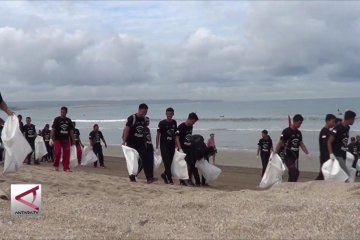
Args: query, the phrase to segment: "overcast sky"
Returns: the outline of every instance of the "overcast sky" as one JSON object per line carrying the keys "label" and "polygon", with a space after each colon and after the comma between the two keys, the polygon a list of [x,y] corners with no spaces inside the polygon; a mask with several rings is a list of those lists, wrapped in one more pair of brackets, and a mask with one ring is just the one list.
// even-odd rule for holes
{"label": "overcast sky", "polygon": [[271,1],[262,2],[230,1],[181,1],[132,2],[120,1],[66,1],[2,2],[0,9],[0,90],[4,98],[9,101],[41,100],[124,99],[162,99],[175,98],[241,100],[333,97],[360,97],[360,2],[352,1],[314,1],[291,2]]}

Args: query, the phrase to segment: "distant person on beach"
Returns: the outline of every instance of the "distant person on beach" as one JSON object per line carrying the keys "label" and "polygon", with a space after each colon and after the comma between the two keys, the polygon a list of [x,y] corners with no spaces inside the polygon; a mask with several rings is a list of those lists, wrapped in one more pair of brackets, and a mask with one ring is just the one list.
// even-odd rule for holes
{"label": "distant person on beach", "polygon": [[346,154],[349,136],[349,134],[350,126],[353,125],[354,121],[355,121],[356,113],[350,110],[345,112],[343,121],[335,126],[331,132],[328,142],[328,148],[330,159],[334,160],[337,159],[342,169],[349,175],[350,175],[346,166]]}
{"label": "distant person on beach", "polygon": [[356,164],[358,160],[358,153],[359,149],[358,148],[358,143],[357,145],[355,137],[351,137],[350,142],[348,145],[347,150],[349,152],[354,155],[354,160],[352,166],[352,167],[356,169]]}
{"label": "distant person on beach", "polygon": [[[360,135],[357,135],[356,138],[356,144],[358,151],[358,156],[360,156]],[[356,176],[360,177],[358,176],[360,176],[360,171],[357,171]],[[357,162],[360,160],[357,160],[355,164],[355,166],[357,166]]]}
{"label": "distant person on beach", "polygon": [[49,128],[49,124],[47,124],[43,127],[45,128],[42,130],[43,139],[47,150],[47,155],[45,157],[46,161],[50,161],[52,162],[54,161],[53,150],[53,146],[50,146],[50,138],[51,132]]}
{"label": "distant person on beach", "polygon": [[184,152],[186,155],[185,159],[187,163],[188,167],[189,178],[187,182],[184,180],[180,180],[180,184],[185,186],[189,185],[194,186],[195,184],[191,181],[192,177],[194,177],[196,185],[200,185],[200,179],[198,171],[196,167],[195,166],[196,161],[190,150],[193,126],[198,120],[198,116],[193,112],[188,115],[188,116],[187,120],[179,125],[177,130],[176,133],[176,141],[177,147],[180,152]]}
{"label": "distant person on beach", "polygon": [[[152,143],[151,132],[149,127],[150,121],[151,120],[147,117],[145,117],[145,120],[146,126],[143,131],[144,135],[146,149],[146,153],[147,153],[146,159],[143,163],[142,167],[144,170],[145,175],[147,179],[147,183],[149,184],[155,181],[156,179],[153,177],[154,173],[154,148]],[[139,167],[138,174],[139,174],[142,169],[140,168]]]}
{"label": "distant person on beach", "polygon": [[90,132],[89,137],[90,145],[93,151],[97,156],[99,160],[93,163],[95,168],[97,167],[97,162],[99,161],[100,164],[100,167],[105,168],[104,161],[104,157],[103,155],[101,141],[104,143],[105,147],[106,148],[107,148],[107,144],[102,133],[99,129],[99,128],[98,124],[94,124],[93,129],[94,130]]}
{"label": "distant person on beach", "polygon": [[10,109],[9,108],[7,104],[3,98],[2,97],[1,92],[0,95],[0,109],[5,112],[8,116],[10,116],[14,114],[14,112]]}
{"label": "distant person on beach", "polygon": [[62,154],[63,160],[62,162],[63,166],[63,170],[67,172],[71,172],[70,167],[70,146],[74,144],[74,136],[73,131],[74,127],[70,118],[66,117],[68,111],[67,107],[61,107],[61,115],[55,118],[52,125],[51,134],[51,140],[54,145],[55,158],[54,165],[56,171],[59,171],[59,166],[61,155],[61,150],[63,155]]}
{"label": "distant person on beach", "polygon": [[260,139],[258,143],[257,157],[258,159],[260,154],[262,165],[262,175],[260,176],[263,176],[267,167],[271,153],[273,150],[273,144],[272,140],[268,134],[268,130],[264,130],[260,133],[262,134],[262,138]]}
{"label": "distant person on beach", "polygon": [[24,132],[23,127],[24,129],[24,125],[22,121],[22,115],[19,114],[17,117],[18,117],[19,123],[19,127],[21,132],[23,133]]}
{"label": "distant person on beach", "polygon": [[[31,119],[30,117],[26,117],[26,123],[23,128],[23,134],[26,139],[31,147],[32,151],[33,152],[29,153],[26,159],[27,160],[26,162],[29,166],[31,163],[31,159],[33,154],[35,154],[35,140],[37,135],[35,125],[31,124]],[[34,155],[34,164],[39,164],[38,160],[37,160]]]}
{"label": "distant person on beach", "polygon": [[325,162],[329,160],[330,156],[329,155],[327,144],[331,132],[330,128],[331,129],[335,126],[336,116],[332,114],[327,114],[325,118],[325,125],[321,130],[319,136],[319,141],[320,161],[320,170],[319,174],[316,179],[317,180],[324,180],[324,177],[321,170],[322,166]]}
{"label": "distant person on beach", "polygon": [[285,147],[284,161],[288,169],[288,176],[289,174],[288,182],[297,182],[300,173],[298,167],[299,151],[300,147],[305,153],[309,159],[311,159],[310,155],[306,147],[303,142],[302,137],[302,133],[298,130],[301,126],[304,119],[300,114],[296,114],[293,118],[292,126],[284,129],[282,133],[279,141],[276,147],[275,153],[279,153],[280,149],[283,147]]}
{"label": "distant person on beach", "polygon": [[[141,159],[139,162],[139,168],[141,168],[142,162],[146,161],[147,154],[146,147],[144,143],[144,135],[143,131],[146,126],[145,119],[148,110],[148,106],[144,103],[141,103],[138,108],[138,112],[132,115],[127,118],[127,122],[123,134],[124,145],[129,146],[127,147],[134,148],[138,152]],[[136,175],[129,175],[130,182],[136,182]],[[147,179],[152,177],[150,176],[146,176]]]}
{"label": "distant person on beach", "polygon": [[3,144],[1,136],[4,125],[4,121],[1,117],[0,119],[0,163],[3,159],[3,157],[4,149]]}
{"label": "distant person on beach", "polygon": [[165,171],[161,174],[161,178],[164,180],[165,184],[173,184],[171,169],[172,161],[174,156],[176,145],[176,138],[175,134],[177,130],[177,122],[173,119],[174,113],[174,109],[170,107],[166,109],[166,119],[159,122],[157,131],[156,142],[156,150],[158,155],[160,145],[161,156],[164,164]]}
{"label": "distant person on beach", "polygon": [[78,130],[76,127],[76,122],[73,122],[74,130],[74,140],[77,151],[77,156],[78,162],[80,165],[82,158],[81,160],[82,156],[82,148],[84,147],[81,141],[80,134],[79,128]]}
{"label": "distant person on beach", "polygon": [[215,160],[217,152],[217,150],[215,140],[215,135],[216,134],[212,133],[211,132],[210,137],[207,142],[207,146],[209,155],[210,158],[212,156],[213,163],[215,166]]}

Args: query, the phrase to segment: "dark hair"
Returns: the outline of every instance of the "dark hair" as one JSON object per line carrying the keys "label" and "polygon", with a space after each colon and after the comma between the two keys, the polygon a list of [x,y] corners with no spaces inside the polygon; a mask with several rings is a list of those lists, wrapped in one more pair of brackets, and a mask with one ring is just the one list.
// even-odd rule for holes
{"label": "dark hair", "polygon": [[170,112],[174,113],[174,109],[171,107],[170,107],[166,109],[166,112]]}
{"label": "dark hair", "polygon": [[64,106],[60,108],[62,109],[60,110],[62,110],[66,111],[66,114],[68,112],[68,108]]}
{"label": "dark hair", "polygon": [[45,127],[49,127],[49,124],[46,124]]}
{"label": "dark hair", "polygon": [[337,124],[343,121],[342,120],[341,118],[336,118],[335,120],[335,124]]}
{"label": "dark hair", "polygon": [[293,118],[293,122],[297,122],[302,121],[304,120],[303,116],[299,114],[296,114]]}
{"label": "dark hair", "polygon": [[355,119],[356,115],[356,113],[350,110],[349,110],[345,112],[344,117],[345,120]]}
{"label": "dark hair", "polygon": [[31,117],[27,116],[26,119],[30,119],[31,121]]}
{"label": "dark hair", "polygon": [[355,141],[356,140],[355,137],[351,137],[351,141]]}
{"label": "dark hair", "polygon": [[147,111],[148,107],[145,103],[141,103],[139,106],[139,109],[146,109]]}
{"label": "dark hair", "polygon": [[19,114],[17,117],[22,119],[22,115]]}
{"label": "dark hair", "polygon": [[331,120],[336,119],[336,116],[332,114],[327,114],[325,120],[326,122]]}
{"label": "dark hair", "polygon": [[93,128],[98,127],[98,124],[94,124],[93,127]]}
{"label": "dark hair", "polygon": [[197,121],[199,120],[197,114],[193,112],[188,115],[188,119],[191,119]]}
{"label": "dark hair", "polygon": [[268,134],[268,131],[267,130],[263,130],[262,133],[264,134]]}

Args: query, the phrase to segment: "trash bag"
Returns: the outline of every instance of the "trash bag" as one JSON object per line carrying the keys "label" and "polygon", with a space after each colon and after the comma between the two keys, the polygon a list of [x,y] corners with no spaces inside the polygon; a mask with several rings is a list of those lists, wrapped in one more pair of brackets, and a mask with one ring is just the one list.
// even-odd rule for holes
{"label": "trash bag", "polygon": [[86,155],[87,154],[89,150],[88,146],[84,146],[83,148],[82,146],[82,151],[81,164],[81,166],[84,161],[85,161]]}
{"label": "trash bag", "polygon": [[74,168],[78,166],[77,151],[77,149],[75,145],[73,145],[72,147],[71,145],[70,154],[70,168]]}
{"label": "trash bag", "polygon": [[356,176],[356,170],[357,169],[353,168],[353,163],[355,159],[355,157],[352,153],[348,152],[346,152],[346,166],[348,171],[350,175],[349,176],[349,182],[355,182]]}
{"label": "trash bag", "polygon": [[122,149],[126,160],[127,168],[129,175],[137,175],[138,171],[139,165],[138,161],[140,157],[139,158],[139,153],[134,149],[124,145],[122,145]]}
{"label": "trash bag", "polygon": [[86,154],[84,158],[82,160],[81,165],[83,166],[87,166],[97,161],[98,161],[98,159],[96,155],[93,150],[90,149]]}
{"label": "trash bag", "polygon": [[172,176],[176,179],[184,180],[185,179],[189,179],[187,165],[185,159],[186,154],[182,153],[176,150],[173,159],[173,161],[171,167]]}
{"label": "trash bag", "polygon": [[360,172],[360,158],[357,162],[356,168],[358,172],[359,170]]}
{"label": "trash bag", "polygon": [[19,169],[27,155],[32,151],[32,149],[20,130],[18,118],[14,115],[7,117],[4,125],[1,136],[2,137],[3,145],[5,149],[5,158],[3,174],[4,173],[16,172]]}
{"label": "trash bag", "polygon": [[195,165],[196,167],[199,171],[202,176],[206,179],[206,183],[209,183],[214,181],[218,178],[222,171],[221,169],[210,163],[204,159],[196,161]]}
{"label": "trash bag", "polygon": [[43,137],[39,136],[38,135],[35,139],[35,158],[36,160],[40,159],[46,155],[47,155],[47,149],[45,143],[43,139]]}
{"label": "trash bag", "polygon": [[330,159],[324,163],[321,169],[325,180],[337,181],[344,182],[349,178],[348,174],[342,169],[337,159],[333,160]]}
{"label": "trash bag", "polygon": [[154,168],[153,166],[154,173],[158,170],[162,162],[162,159],[161,154],[156,154],[154,151]]}
{"label": "trash bag", "polygon": [[268,188],[274,185],[282,183],[282,177],[286,169],[286,168],[282,160],[278,154],[271,154],[268,164],[262,179],[259,185],[260,188]]}

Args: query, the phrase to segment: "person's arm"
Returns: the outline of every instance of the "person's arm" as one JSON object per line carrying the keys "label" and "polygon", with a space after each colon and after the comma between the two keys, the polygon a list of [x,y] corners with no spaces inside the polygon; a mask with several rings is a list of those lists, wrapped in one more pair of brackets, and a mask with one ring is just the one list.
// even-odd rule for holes
{"label": "person's arm", "polygon": [[69,132],[70,134],[71,145],[74,145],[75,143],[74,132],[72,128]]}
{"label": "person's arm", "polygon": [[159,147],[159,145],[161,134],[158,130],[156,137],[156,149],[160,148]]}
{"label": "person's arm", "polygon": [[104,137],[102,136],[104,135],[101,135],[101,139],[103,142],[105,146],[105,148],[107,148],[107,144]]}
{"label": "person's arm", "polygon": [[334,160],[335,158],[334,154],[333,153],[333,149],[332,145],[335,139],[336,138],[332,135],[330,135],[327,143],[328,152],[329,152],[330,159]]}
{"label": "person's arm", "polygon": [[4,111],[6,114],[10,116],[14,114],[15,113],[11,110],[9,108],[5,101],[4,102],[3,98],[0,104],[0,109]]}
{"label": "person's arm", "polygon": [[279,154],[280,148],[281,150],[284,146],[284,141],[283,140],[279,140],[279,141],[276,147],[274,152],[275,154]]}
{"label": "person's arm", "polygon": [[176,135],[176,145],[179,151],[181,150],[180,137],[179,135]]}
{"label": "person's arm", "polygon": [[78,132],[78,136],[79,142],[82,147],[84,147],[84,146],[81,140],[80,136],[80,132]]}
{"label": "person's arm", "polygon": [[258,146],[257,153],[257,159],[259,157],[260,151],[260,146]]}
{"label": "person's arm", "polygon": [[128,139],[130,131],[130,127],[128,126],[126,126],[124,130],[123,136],[124,144],[125,145],[127,145],[128,141]]}
{"label": "person's arm", "polygon": [[301,140],[300,145],[300,147],[305,154],[306,154],[308,158],[311,158],[310,154],[305,145]]}
{"label": "person's arm", "polygon": [[91,149],[93,146],[93,139],[90,133],[89,137],[89,141]]}

